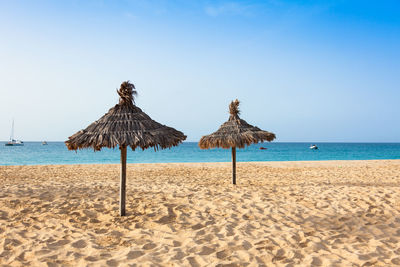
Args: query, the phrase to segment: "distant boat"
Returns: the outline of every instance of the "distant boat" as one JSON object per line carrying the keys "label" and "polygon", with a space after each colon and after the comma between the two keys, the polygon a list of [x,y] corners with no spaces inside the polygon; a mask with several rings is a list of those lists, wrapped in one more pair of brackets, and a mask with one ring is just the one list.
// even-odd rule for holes
{"label": "distant boat", "polygon": [[44,142],[43,140],[42,145],[48,145],[48,144],[45,140]]}
{"label": "distant boat", "polygon": [[263,147],[258,148],[261,150],[267,150],[269,148]]}
{"label": "distant boat", "polygon": [[318,147],[314,144],[309,147],[311,150],[318,150]]}
{"label": "distant boat", "polygon": [[5,145],[6,146],[23,146],[24,144],[23,142],[19,140],[15,140],[14,137],[14,119],[12,122],[12,126],[10,138],[10,142],[9,140]]}

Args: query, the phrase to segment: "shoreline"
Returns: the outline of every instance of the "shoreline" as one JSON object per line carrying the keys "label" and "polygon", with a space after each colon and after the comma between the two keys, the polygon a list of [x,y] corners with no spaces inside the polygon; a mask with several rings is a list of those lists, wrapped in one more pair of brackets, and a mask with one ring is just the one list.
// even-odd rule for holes
{"label": "shoreline", "polygon": [[[295,163],[304,164],[326,164],[343,162],[344,163],[348,162],[352,162],[356,163],[359,162],[380,162],[385,161],[392,162],[400,162],[400,159],[367,159],[363,160],[357,159],[351,159],[347,160],[316,160],[284,161],[237,161],[236,164],[281,164],[279,163],[286,164],[297,164]],[[81,166],[100,165],[98,166],[111,165],[120,165],[120,163],[72,163],[70,164],[35,164],[29,165],[31,164],[19,165],[0,165],[0,167],[7,167],[36,166],[75,166],[73,165]],[[193,164],[232,164],[232,161],[224,161],[222,162],[159,162],[153,163],[155,162],[147,163],[127,163],[127,165],[158,165],[156,164],[166,165],[170,164],[173,165],[188,164],[186,165]]]}

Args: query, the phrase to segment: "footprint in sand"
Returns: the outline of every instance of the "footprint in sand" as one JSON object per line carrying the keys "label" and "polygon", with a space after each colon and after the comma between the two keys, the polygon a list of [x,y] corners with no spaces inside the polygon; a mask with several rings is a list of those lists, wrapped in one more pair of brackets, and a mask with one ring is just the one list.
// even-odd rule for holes
{"label": "footprint in sand", "polygon": [[97,234],[103,234],[108,232],[108,229],[104,228],[105,229],[96,229],[95,232]]}
{"label": "footprint in sand", "polygon": [[173,210],[174,205],[165,205],[168,209],[168,215],[166,216],[164,216],[157,221],[155,222],[162,224],[166,224],[174,222],[176,220],[177,216],[175,212]]}
{"label": "footprint in sand", "polygon": [[47,254],[51,252],[51,250],[46,249],[42,249],[37,251],[36,251],[33,253],[37,256],[39,256]]}
{"label": "footprint in sand", "polygon": [[174,247],[178,247],[182,245],[182,243],[178,241],[173,241],[173,245]]}
{"label": "footprint in sand", "polygon": [[285,259],[286,259],[286,255],[285,257],[286,252],[285,250],[281,248],[281,249],[278,250],[272,260],[272,262],[281,261]]}
{"label": "footprint in sand", "polygon": [[118,261],[117,261],[113,259],[106,261],[107,266],[118,266],[119,265]]}
{"label": "footprint in sand", "polygon": [[398,258],[393,258],[391,261],[392,263],[396,265],[400,265],[400,257],[396,257]]}
{"label": "footprint in sand", "polygon": [[97,213],[95,211],[87,210],[83,210],[83,212],[87,217],[92,218],[97,218]]}
{"label": "footprint in sand", "polygon": [[313,259],[311,263],[312,266],[322,266],[322,262],[320,258],[316,257],[313,257]]}
{"label": "footprint in sand", "polygon": [[187,257],[186,259],[188,260],[189,264],[193,267],[199,267],[200,265],[196,260],[194,257]]}
{"label": "footprint in sand", "polygon": [[251,243],[245,240],[242,242],[243,249],[244,248],[246,250],[248,250],[252,248],[253,247]]}
{"label": "footprint in sand", "polygon": [[178,250],[176,254],[170,259],[173,260],[180,260],[182,259],[187,255],[184,253],[180,250]]}
{"label": "footprint in sand", "polygon": [[201,251],[197,254],[202,255],[209,255],[215,252],[215,249],[205,246],[203,246]]}
{"label": "footprint in sand", "polygon": [[89,218],[85,216],[81,216],[83,217],[78,217],[78,220],[81,222],[85,222],[89,220]]}
{"label": "footprint in sand", "polygon": [[1,211],[0,209],[0,218],[1,220],[5,220],[8,219],[8,213],[4,211]]}
{"label": "footprint in sand", "polygon": [[70,241],[68,240],[63,239],[65,240],[59,240],[53,243],[48,244],[48,247],[54,249],[65,245],[70,243]]}
{"label": "footprint in sand", "polygon": [[229,251],[227,250],[224,250],[217,252],[216,255],[218,259],[224,259],[229,256]]}
{"label": "footprint in sand", "polygon": [[102,222],[97,219],[93,218],[92,218],[88,221],[91,223],[99,223]]}
{"label": "footprint in sand", "polygon": [[79,240],[71,244],[72,247],[77,248],[84,248],[88,245],[87,244],[84,240]]}
{"label": "footprint in sand", "polygon": [[146,250],[150,250],[155,248],[156,246],[157,248],[157,244],[151,242],[146,244],[142,247],[142,248]]}
{"label": "footprint in sand", "polygon": [[22,242],[16,239],[14,239],[6,238],[4,241],[4,247],[8,247],[10,246],[14,247],[18,246],[22,244]]}
{"label": "footprint in sand", "polygon": [[99,258],[94,256],[89,256],[84,259],[87,261],[94,262],[99,260]]}
{"label": "footprint in sand", "polygon": [[127,255],[127,259],[135,259],[140,257],[145,254],[143,251],[130,251]]}
{"label": "footprint in sand", "polygon": [[200,223],[197,224],[192,226],[191,228],[194,230],[198,230],[202,228],[205,228],[203,227],[205,226]]}

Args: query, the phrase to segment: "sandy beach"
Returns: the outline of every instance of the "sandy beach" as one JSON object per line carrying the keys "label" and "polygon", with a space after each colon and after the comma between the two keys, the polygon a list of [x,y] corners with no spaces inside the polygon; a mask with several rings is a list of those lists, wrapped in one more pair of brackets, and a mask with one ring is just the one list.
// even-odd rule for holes
{"label": "sandy beach", "polygon": [[5,166],[0,166],[0,265],[19,266],[276,266],[385,266],[400,265],[400,160],[376,161],[282,162],[238,163],[237,176],[238,186],[231,185],[231,163],[143,164],[128,164],[127,189],[127,217],[118,217],[119,165]]}

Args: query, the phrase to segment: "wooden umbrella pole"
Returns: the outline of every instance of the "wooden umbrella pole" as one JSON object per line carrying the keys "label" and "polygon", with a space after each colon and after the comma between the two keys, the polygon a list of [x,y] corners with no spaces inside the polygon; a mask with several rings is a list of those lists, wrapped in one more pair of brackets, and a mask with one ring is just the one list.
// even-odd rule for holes
{"label": "wooden umbrella pole", "polygon": [[233,180],[232,180],[234,185],[236,185],[236,147],[232,147],[232,165],[233,171],[232,169],[233,173]]}
{"label": "wooden umbrella pole", "polygon": [[125,212],[126,192],[126,166],[127,152],[127,148],[126,146],[122,146],[120,147],[121,153],[121,168],[120,187],[120,216],[125,216],[126,212]]}

